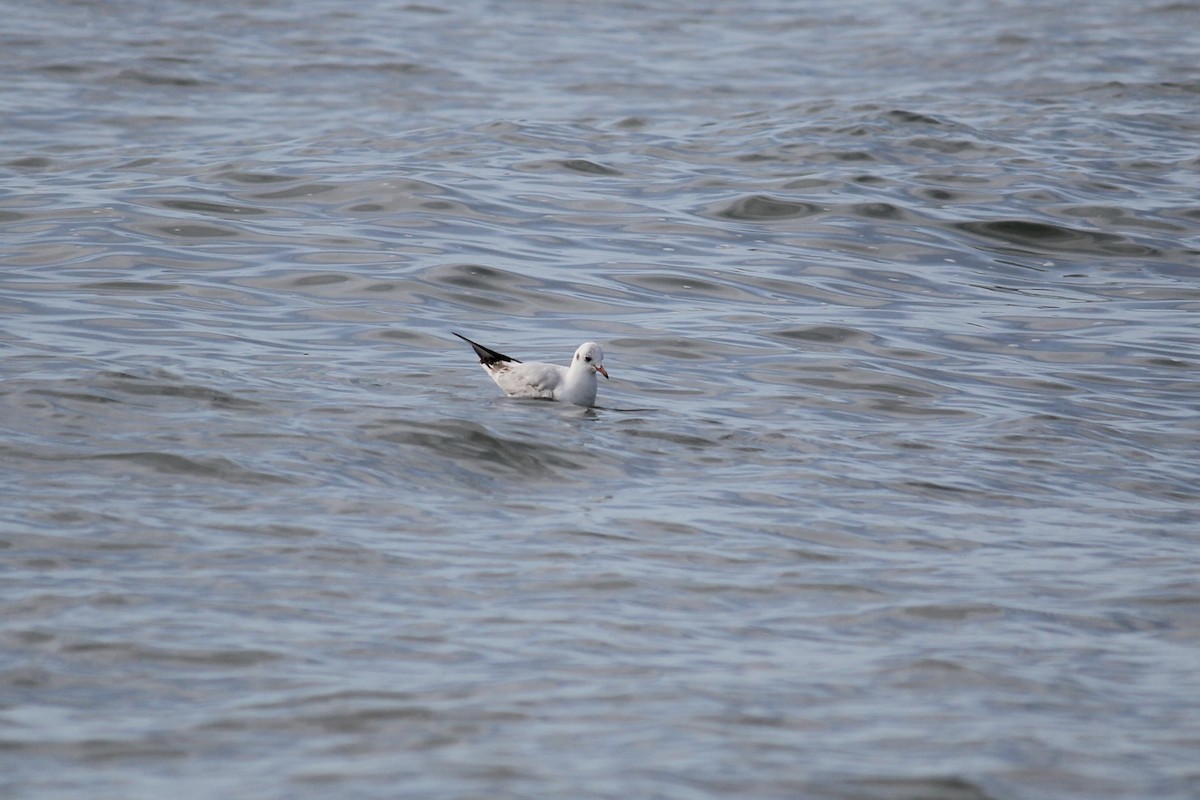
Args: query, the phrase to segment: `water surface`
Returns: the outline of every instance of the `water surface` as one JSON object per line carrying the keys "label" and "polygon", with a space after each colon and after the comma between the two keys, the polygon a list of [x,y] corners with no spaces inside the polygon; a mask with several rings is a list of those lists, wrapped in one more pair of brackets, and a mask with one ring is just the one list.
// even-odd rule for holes
{"label": "water surface", "polygon": [[[843,3],[653,4],[314,3],[52,3],[9,9],[0,42],[5,120],[0,139],[0,785],[12,797],[441,797],[1188,798],[1196,796],[1200,398],[1197,4]],[[581,340],[601,341],[610,373],[596,410],[502,398],[452,329],[520,358],[565,362]]]}

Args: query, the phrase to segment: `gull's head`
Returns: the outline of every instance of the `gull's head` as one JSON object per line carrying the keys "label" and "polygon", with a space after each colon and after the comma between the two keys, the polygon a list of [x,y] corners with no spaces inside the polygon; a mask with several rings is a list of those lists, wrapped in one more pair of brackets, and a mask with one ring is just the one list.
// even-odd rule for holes
{"label": "gull's head", "polygon": [[573,366],[578,363],[585,369],[592,373],[598,372],[608,378],[608,374],[603,365],[604,354],[599,345],[593,342],[588,342],[579,346],[573,357]]}

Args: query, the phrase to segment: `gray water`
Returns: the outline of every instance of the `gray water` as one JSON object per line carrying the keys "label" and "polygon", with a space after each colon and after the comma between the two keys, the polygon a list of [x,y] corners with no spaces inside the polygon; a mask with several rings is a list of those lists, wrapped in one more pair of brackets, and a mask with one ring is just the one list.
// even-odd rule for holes
{"label": "gray water", "polygon": [[[1193,2],[682,2],[122,2],[0,3],[0,795],[6,798],[939,798],[1197,798],[1200,786],[1200,4]],[[565,362],[580,341],[602,342],[609,372],[596,409],[503,398],[452,329],[519,358]]]}

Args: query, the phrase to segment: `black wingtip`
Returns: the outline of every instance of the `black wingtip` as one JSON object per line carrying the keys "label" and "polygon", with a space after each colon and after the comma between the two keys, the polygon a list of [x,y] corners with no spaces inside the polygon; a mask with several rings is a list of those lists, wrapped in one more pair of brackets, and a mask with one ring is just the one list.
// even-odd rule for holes
{"label": "black wingtip", "polygon": [[475,342],[456,332],[451,331],[451,333],[471,345],[475,352],[480,357],[480,363],[488,366],[503,362],[521,363],[518,359],[512,358]]}

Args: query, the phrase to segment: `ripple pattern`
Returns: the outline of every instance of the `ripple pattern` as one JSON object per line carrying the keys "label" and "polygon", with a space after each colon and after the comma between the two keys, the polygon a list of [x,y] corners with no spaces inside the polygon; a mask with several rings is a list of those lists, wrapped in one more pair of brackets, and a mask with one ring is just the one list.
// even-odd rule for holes
{"label": "ripple pattern", "polygon": [[[1200,312],[1194,3],[1045,5],[845,2],[588,6],[543,4],[231,4],[37,4],[10,8],[0,40],[5,121],[0,138],[0,735],[2,796],[136,800],[184,790],[197,797],[960,798],[1194,798],[1197,782],[1197,510],[1200,506]],[[451,329],[524,358],[565,362],[581,340],[602,342],[610,375],[593,410],[502,398]]]}

